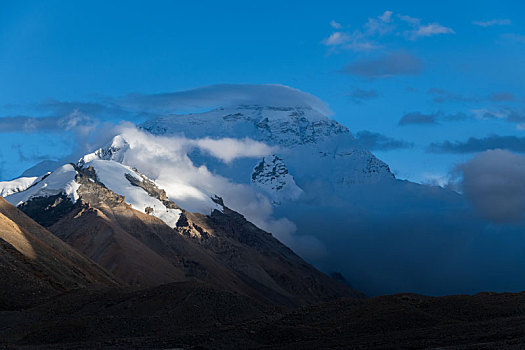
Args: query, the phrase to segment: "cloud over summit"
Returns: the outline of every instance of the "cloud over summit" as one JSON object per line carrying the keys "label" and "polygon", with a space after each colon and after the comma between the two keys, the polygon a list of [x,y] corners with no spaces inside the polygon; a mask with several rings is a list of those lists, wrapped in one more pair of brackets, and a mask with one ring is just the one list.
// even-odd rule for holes
{"label": "cloud over summit", "polygon": [[128,108],[154,112],[180,112],[241,105],[258,105],[278,107],[308,107],[318,111],[323,114],[330,115],[331,111],[325,103],[315,96],[297,89],[282,85],[272,84],[259,85],[253,84],[223,84],[207,86],[189,90],[156,94],[133,94],[120,99],[119,103]]}

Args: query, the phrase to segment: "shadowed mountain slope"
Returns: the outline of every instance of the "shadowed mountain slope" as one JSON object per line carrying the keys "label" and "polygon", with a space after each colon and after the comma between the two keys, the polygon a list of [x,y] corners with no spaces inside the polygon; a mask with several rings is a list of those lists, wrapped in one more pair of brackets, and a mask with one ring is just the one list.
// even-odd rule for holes
{"label": "shadowed mountain slope", "polygon": [[[21,207],[34,215],[36,220],[54,221],[49,227],[53,233],[112,273],[117,280],[126,285],[149,287],[167,283],[195,280],[202,281],[229,291],[253,297],[261,301],[282,305],[302,305],[345,296],[362,296],[341,283],[323,274],[300,258],[271,235],[247,221],[243,216],[227,208],[217,199],[217,205],[223,207],[223,211],[216,210],[210,215],[197,214],[182,210],[176,227],[170,227],[159,218],[136,210],[125,202],[125,198],[108,189],[99,181],[94,168],[77,168],[78,200],[65,211],[48,203],[57,201],[53,197],[38,197],[28,201]],[[175,203],[163,200],[169,208],[178,208]],[[43,208],[47,208],[43,216]]]}
{"label": "shadowed mountain slope", "polygon": [[30,304],[39,299],[47,297],[66,290],[98,284],[111,285],[117,284],[106,272],[92,261],[83,256],[34,221],[25,214],[0,197],[0,309],[11,309]]}

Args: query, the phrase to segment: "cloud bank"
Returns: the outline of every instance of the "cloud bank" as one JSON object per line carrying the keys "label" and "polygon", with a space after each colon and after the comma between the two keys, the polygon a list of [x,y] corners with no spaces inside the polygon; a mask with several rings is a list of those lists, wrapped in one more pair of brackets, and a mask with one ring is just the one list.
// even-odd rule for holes
{"label": "cloud bank", "polygon": [[458,166],[463,176],[463,190],[466,197],[474,208],[484,217],[497,223],[520,223],[524,221],[525,215],[525,156],[512,153],[504,150],[497,149],[487,151],[476,156],[470,161]]}

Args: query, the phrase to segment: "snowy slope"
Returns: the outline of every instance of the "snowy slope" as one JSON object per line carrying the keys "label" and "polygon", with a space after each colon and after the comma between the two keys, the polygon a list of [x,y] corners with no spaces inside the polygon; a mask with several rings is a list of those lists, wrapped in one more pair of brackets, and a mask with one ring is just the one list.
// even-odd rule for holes
{"label": "snowy slope", "polygon": [[[136,185],[149,180],[144,176],[118,162],[99,159],[90,155],[82,159],[82,167],[93,167],[99,181],[109,189],[120,195],[124,196],[127,203],[137,210],[148,213],[159,218],[171,227],[175,227],[181,213],[181,209],[169,208],[160,200],[150,195],[146,190]],[[67,196],[73,204],[80,198],[77,192],[81,185],[76,180],[77,171],[72,164],[67,164],[41,178],[22,178],[2,183],[2,189],[6,194],[5,199],[17,206],[34,198],[41,197],[47,197],[61,194]],[[135,184],[131,184],[132,179]]]}
{"label": "snowy slope", "polygon": [[[50,174],[43,177],[40,181],[36,181],[33,185],[25,190],[7,196],[4,198],[14,205],[17,206],[35,197],[47,197],[62,194],[66,195],[74,204],[78,198],[77,190],[80,186],[75,180],[77,173],[73,166],[70,164],[65,164]],[[13,184],[20,180],[12,180]]]}
{"label": "snowy slope", "polygon": [[5,197],[9,195],[23,191],[27,189],[37,181],[38,177],[23,177],[10,181],[6,181],[0,182],[0,196]]}
{"label": "snowy slope", "polygon": [[271,155],[271,156],[263,158],[259,164],[257,164],[253,170],[252,177],[252,183],[264,191],[274,199],[274,204],[279,204],[283,200],[296,200],[303,192],[303,190],[297,186],[293,178],[290,174],[283,160],[275,155]]}
{"label": "snowy slope", "polygon": [[156,135],[183,135],[190,138],[213,137],[211,138],[226,137],[242,138],[247,137],[273,145],[280,145],[288,147],[322,142],[336,135],[344,134],[353,139],[350,133],[346,127],[322,114],[317,110],[307,107],[280,107],[256,105],[252,106],[242,106],[217,109],[202,113],[181,115],[173,115],[148,121],[142,124],[142,128]]}
{"label": "snowy slope", "polygon": [[125,201],[135,209],[142,212],[148,212],[152,215],[158,217],[171,227],[175,227],[182,210],[176,209],[168,208],[158,199],[151,196],[142,188],[131,183],[128,176],[133,177],[136,181],[143,182],[145,180],[141,175],[130,168],[118,162],[98,159],[94,159],[88,162],[84,162],[83,167],[87,167],[92,166],[95,170],[99,181],[105,185],[109,189],[118,194],[125,196]]}
{"label": "snowy slope", "polygon": [[[277,148],[273,155],[280,159],[280,166],[287,170],[287,176],[272,180],[267,176],[254,175],[253,169],[260,165],[266,158],[246,160],[237,160],[231,164],[225,164],[202,152],[192,152],[189,157],[198,165],[205,165],[217,173],[240,183],[251,183],[278,203],[284,198],[291,200],[298,198],[303,183],[321,179],[332,186],[345,186],[359,184],[370,184],[395,180],[387,165],[378,159],[369,151],[357,145],[354,138],[345,126],[327,117],[317,110],[307,107],[275,107],[258,105],[221,108],[199,114],[173,115],[148,121],[140,127],[156,135],[171,136],[183,136],[194,139],[211,137],[219,140],[225,138],[249,138]],[[281,184],[274,184],[275,180]]]}

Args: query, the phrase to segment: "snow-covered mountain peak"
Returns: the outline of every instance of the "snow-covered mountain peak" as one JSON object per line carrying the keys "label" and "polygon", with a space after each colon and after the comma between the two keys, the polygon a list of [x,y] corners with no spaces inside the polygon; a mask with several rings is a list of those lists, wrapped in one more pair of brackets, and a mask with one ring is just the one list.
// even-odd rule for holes
{"label": "snow-covered mountain peak", "polygon": [[[42,197],[47,197],[59,195],[64,195],[68,197],[73,204],[79,199],[77,192],[79,185],[75,180],[77,173],[73,165],[69,164],[65,164],[49,174],[36,179],[31,185],[23,190],[13,193],[10,195],[6,196],[6,199],[13,204],[17,206],[33,198]],[[20,178],[9,182],[5,182],[6,186],[12,185],[20,182]]]}
{"label": "snow-covered mountain peak", "polygon": [[257,105],[242,105],[237,107],[221,108],[201,113],[196,113],[181,115],[172,115],[151,120],[141,124],[142,128],[156,135],[183,135],[190,138],[209,137],[225,137],[242,138],[246,137],[272,145],[291,147],[299,145],[314,144],[321,142],[333,136],[343,134],[353,138],[347,128],[336,121],[329,118],[317,110],[309,107],[280,107]]}
{"label": "snow-covered mountain peak", "polygon": [[293,177],[290,175],[285,163],[282,159],[275,155],[263,158],[253,170],[252,176],[252,183],[263,190],[268,195],[272,198],[274,204],[280,204],[282,200],[296,200],[303,192],[303,190],[297,186]]}
{"label": "snow-covered mountain peak", "polygon": [[122,135],[116,135],[112,140],[110,144],[105,147],[102,147],[95,151],[84,156],[78,161],[77,165],[80,167],[91,161],[96,159],[109,160],[113,160],[118,162],[122,162],[125,151],[129,148],[129,144]]}

